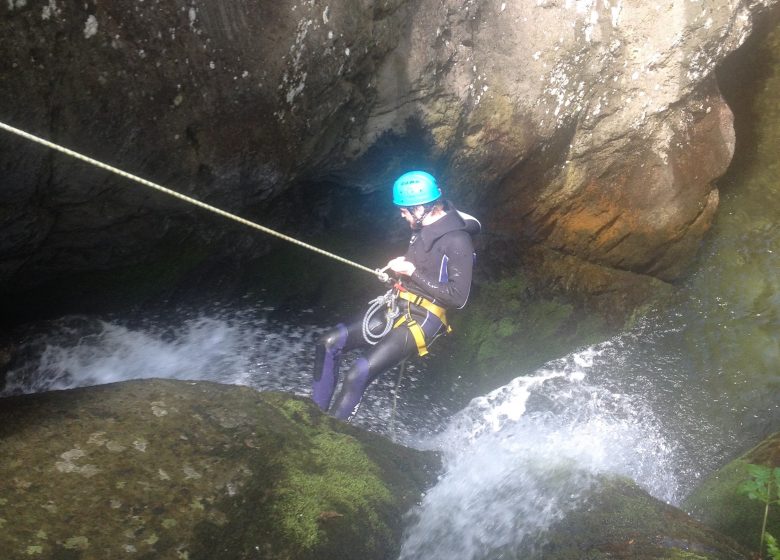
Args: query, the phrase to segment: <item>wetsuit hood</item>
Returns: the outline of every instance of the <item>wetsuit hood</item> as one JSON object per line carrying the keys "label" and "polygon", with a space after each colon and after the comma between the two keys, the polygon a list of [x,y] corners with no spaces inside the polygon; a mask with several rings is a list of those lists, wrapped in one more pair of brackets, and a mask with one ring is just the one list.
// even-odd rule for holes
{"label": "wetsuit hood", "polygon": [[425,251],[429,251],[435,242],[440,238],[446,234],[455,231],[464,231],[473,236],[481,231],[481,223],[475,218],[453,208],[442,217],[435,222],[425,226],[419,232]]}

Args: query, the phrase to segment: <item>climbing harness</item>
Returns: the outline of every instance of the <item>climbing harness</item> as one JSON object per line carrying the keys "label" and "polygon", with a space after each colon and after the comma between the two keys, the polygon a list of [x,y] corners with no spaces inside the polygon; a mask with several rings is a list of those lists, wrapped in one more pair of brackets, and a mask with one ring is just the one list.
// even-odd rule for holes
{"label": "climbing harness", "polygon": [[390,278],[384,269],[372,269],[296,239],[261,225],[215,207],[155,183],[129,173],[54,143],[4,123],[0,120],[0,128],[24,138],[95,166],[169,195],[224,217],[274,236],[345,264],[370,273],[386,283]]}
{"label": "climbing harness", "polygon": [[[453,331],[446,319],[446,309],[421,296],[409,291],[398,281],[390,290],[383,295],[378,297],[371,301],[363,320],[363,337],[368,344],[375,345],[394,328],[405,326],[409,329],[415,341],[419,356],[425,356],[428,352],[428,344],[425,339],[425,335],[420,325],[414,320],[408,306],[406,313],[399,317],[400,313],[397,302],[399,298],[407,301],[411,304],[419,306],[436,316],[444,326],[447,334]],[[373,332],[369,326],[375,314],[385,308],[385,324],[383,330],[379,333]]]}
{"label": "climbing harness", "polygon": [[[423,308],[437,317],[441,322],[445,328],[448,335],[452,330],[446,318],[446,309],[419,295],[412,293],[399,284],[398,286],[398,297],[407,301],[411,304],[416,305]],[[429,344],[426,343],[425,336],[420,325],[414,320],[408,307],[407,312],[395,322],[394,328],[405,326],[409,329],[415,341],[419,356],[425,356],[428,352],[428,348]],[[435,336],[431,343],[435,340]]]}
{"label": "climbing harness", "polygon": [[446,309],[421,296],[415,294],[405,289],[401,285],[398,295],[398,297],[421,307],[434,314],[447,328],[449,333],[451,331],[446,318]]}

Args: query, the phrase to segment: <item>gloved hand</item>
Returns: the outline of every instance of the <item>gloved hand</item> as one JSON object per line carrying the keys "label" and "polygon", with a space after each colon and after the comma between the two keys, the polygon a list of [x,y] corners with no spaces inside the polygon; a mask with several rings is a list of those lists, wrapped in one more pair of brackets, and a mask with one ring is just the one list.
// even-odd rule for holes
{"label": "gloved hand", "polygon": [[387,267],[391,269],[394,272],[401,275],[410,276],[413,274],[416,268],[414,264],[410,261],[406,261],[405,257],[401,256],[396,258],[389,261]]}

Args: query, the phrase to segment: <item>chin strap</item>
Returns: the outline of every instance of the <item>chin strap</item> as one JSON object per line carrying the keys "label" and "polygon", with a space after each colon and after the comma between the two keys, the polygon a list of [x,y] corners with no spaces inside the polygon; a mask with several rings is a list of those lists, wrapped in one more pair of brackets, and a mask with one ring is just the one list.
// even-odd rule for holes
{"label": "chin strap", "polygon": [[[415,231],[417,231],[421,230],[424,226],[423,221],[433,212],[433,208],[431,208],[431,209],[425,212],[424,213],[419,219],[415,217]],[[412,215],[414,216],[413,212]]]}

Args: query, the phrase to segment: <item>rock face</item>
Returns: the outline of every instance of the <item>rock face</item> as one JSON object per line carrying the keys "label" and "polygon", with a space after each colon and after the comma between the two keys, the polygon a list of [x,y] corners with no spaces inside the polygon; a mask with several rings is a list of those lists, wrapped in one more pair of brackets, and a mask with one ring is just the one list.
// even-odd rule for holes
{"label": "rock face", "polygon": [[0,477],[4,489],[0,498],[0,547],[4,559],[37,558],[105,559],[132,556],[163,559],[264,558],[286,559],[325,558],[396,558],[400,547],[401,516],[418,498],[438,463],[432,456],[406,449],[320,414],[311,402],[279,394],[258,393],[252,389],[214,384],[152,380],[4,399],[0,412]]}
{"label": "rock face", "polygon": [[[745,40],[756,17],[776,0],[672,0],[665,4],[560,0],[287,1],[221,6],[212,2],[100,3],[66,1],[16,0],[0,5],[3,26],[0,95],[7,122],[229,209],[295,230],[295,219],[334,219],[333,206],[360,208],[360,195],[387,187],[393,176],[413,165],[437,172],[451,197],[480,215],[494,235],[512,245],[534,245],[593,264],[669,280],[678,277],[710,224],[719,199],[711,181],[725,171],[734,150],[733,120],[713,78],[714,67]],[[176,252],[181,245],[213,240],[216,222],[170,201],[3,133],[0,137],[3,203],[0,215],[0,290],[15,291],[76,270],[105,270]],[[359,211],[343,215],[360,222]]]}
{"label": "rock face", "polygon": [[[744,40],[754,5],[744,4],[727,9],[721,2],[673,2],[668,6],[585,2],[467,2],[425,3],[412,30],[412,44],[428,45],[418,57],[412,52],[406,70],[437,102],[421,103],[417,110],[433,135],[436,152],[446,159],[446,181],[468,200],[489,205],[487,220],[492,230],[513,238],[518,236],[602,265],[674,279],[711,221],[718,197],[710,182],[724,172],[735,147],[731,116],[710,75],[715,63]],[[437,40],[431,44],[432,30],[436,29]]]}

